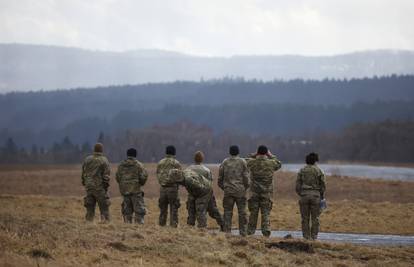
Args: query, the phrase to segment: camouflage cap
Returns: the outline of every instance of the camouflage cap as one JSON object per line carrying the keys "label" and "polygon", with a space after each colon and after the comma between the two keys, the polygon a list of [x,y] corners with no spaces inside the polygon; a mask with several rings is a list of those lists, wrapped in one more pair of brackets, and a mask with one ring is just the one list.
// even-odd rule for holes
{"label": "camouflage cap", "polygon": [[171,169],[168,174],[170,181],[174,183],[178,183],[184,181],[184,174],[182,170],[176,169]]}
{"label": "camouflage cap", "polygon": [[94,152],[98,153],[102,153],[103,151],[103,144],[101,143],[96,143],[94,146]]}

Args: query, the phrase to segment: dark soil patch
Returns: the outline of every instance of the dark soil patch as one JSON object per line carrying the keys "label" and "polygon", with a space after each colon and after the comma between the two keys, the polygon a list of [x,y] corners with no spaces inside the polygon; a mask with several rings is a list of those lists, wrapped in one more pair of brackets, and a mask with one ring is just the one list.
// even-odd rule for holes
{"label": "dark soil patch", "polygon": [[233,239],[235,240],[230,240],[230,244],[234,246],[244,246],[248,245],[248,241],[245,239]]}
{"label": "dark soil patch", "polygon": [[130,247],[126,245],[121,242],[111,242],[106,245],[117,250],[125,252],[126,251],[131,251],[131,248]]}
{"label": "dark soil patch", "polygon": [[266,248],[271,248],[275,247],[292,253],[297,252],[314,253],[314,249],[312,244],[310,243],[305,242],[301,241],[281,241],[277,242],[270,242],[265,244]]}
{"label": "dark soil patch", "polygon": [[33,249],[31,250],[30,250],[28,254],[32,257],[35,258],[54,259],[53,258],[47,251],[40,249]]}

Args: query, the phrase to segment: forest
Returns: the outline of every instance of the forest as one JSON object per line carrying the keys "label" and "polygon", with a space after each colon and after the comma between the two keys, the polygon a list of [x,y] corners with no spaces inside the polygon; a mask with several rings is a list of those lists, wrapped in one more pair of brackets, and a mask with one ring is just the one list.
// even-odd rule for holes
{"label": "forest", "polygon": [[[412,125],[414,118],[414,76],[393,76],[345,80],[300,80],[263,82],[258,80],[245,80],[241,78],[224,78],[219,80],[116,86],[95,88],[0,94],[0,144],[2,148],[0,162],[29,162],[52,163],[78,162],[88,153],[99,136],[104,136],[108,154],[112,160],[117,161],[123,158],[124,150],[129,146],[137,146],[144,161],[156,161],[162,156],[164,145],[174,143],[183,153],[178,157],[185,161],[191,160],[191,154],[197,149],[204,149],[210,162],[217,162],[225,156],[228,144],[238,143],[246,153],[252,152],[257,144],[266,144],[278,151],[288,162],[301,161],[304,153],[313,150],[323,152],[326,160],[407,162],[413,159],[408,140],[413,136]],[[392,156],[384,152],[392,152]]]}

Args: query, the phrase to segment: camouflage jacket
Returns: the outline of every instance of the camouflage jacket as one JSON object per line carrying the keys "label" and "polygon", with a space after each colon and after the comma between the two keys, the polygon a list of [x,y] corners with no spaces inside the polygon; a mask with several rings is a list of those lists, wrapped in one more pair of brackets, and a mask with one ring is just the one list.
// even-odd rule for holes
{"label": "camouflage jacket", "polygon": [[82,185],[88,190],[97,190],[102,189],[107,190],[109,186],[110,176],[110,167],[109,162],[105,156],[101,153],[93,153],[93,155],[88,156],[84,161],[82,167],[82,176],[81,174]]}
{"label": "camouflage jacket", "polygon": [[251,177],[251,184],[250,191],[255,194],[268,195],[272,196],[273,190],[273,173],[281,168],[281,162],[273,154],[269,157],[266,155],[257,155],[257,156],[247,159],[247,165],[250,171]]}
{"label": "camouflage jacket", "polygon": [[128,157],[126,160],[122,161],[118,167],[116,174],[116,179],[119,185],[120,193],[123,195],[139,193],[141,192],[141,187],[147,182],[148,174],[143,165],[143,164],[139,162],[136,158],[132,157]]}
{"label": "camouflage jacket", "polygon": [[195,164],[191,165],[187,168],[197,173],[210,180],[211,182],[213,179],[212,174],[210,169],[205,166],[206,165],[200,164]]}
{"label": "camouflage jacket", "polygon": [[224,192],[227,195],[231,195],[237,197],[244,197],[250,183],[250,174],[247,165],[246,161],[238,156],[232,156],[225,159],[220,166],[219,170],[218,185]]}
{"label": "camouflage jacket", "polygon": [[297,176],[296,185],[296,193],[301,196],[304,195],[314,195],[323,196],[325,192],[326,185],[325,180],[325,176],[321,169],[316,165],[307,165],[302,168],[299,172]]}
{"label": "camouflage jacket", "polygon": [[179,161],[174,158],[176,157],[169,155],[168,155],[158,163],[156,172],[158,181],[161,186],[168,186],[166,187],[174,186],[178,188],[176,184],[175,183],[171,183],[168,178],[169,171],[172,169],[182,169],[181,165]]}
{"label": "camouflage jacket", "polygon": [[183,171],[183,181],[179,183],[181,184],[185,187],[189,194],[195,197],[199,197],[204,195],[212,191],[212,181],[199,173],[189,168],[188,168]]}

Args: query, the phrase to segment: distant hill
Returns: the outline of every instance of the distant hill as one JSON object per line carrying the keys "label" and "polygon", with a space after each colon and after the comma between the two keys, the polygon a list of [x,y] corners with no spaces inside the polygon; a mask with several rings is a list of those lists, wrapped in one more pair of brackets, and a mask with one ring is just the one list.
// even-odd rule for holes
{"label": "distant hill", "polygon": [[284,56],[249,56],[217,57],[197,57],[168,51],[156,50],[139,50],[123,52],[110,52],[86,50],[75,48],[52,46],[13,44],[0,44],[0,92],[38,90],[42,89],[46,90],[64,88],[91,87],[114,85],[166,82],[180,80],[190,80],[194,81],[228,77],[242,77],[246,79],[254,79],[265,80],[282,79],[286,80],[298,78],[305,79],[346,78],[354,78],[380,76],[395,74],[414,74],[414,51],[402,51],[384,50],[360,52],[343,55],[312,57],[290,55]]}

